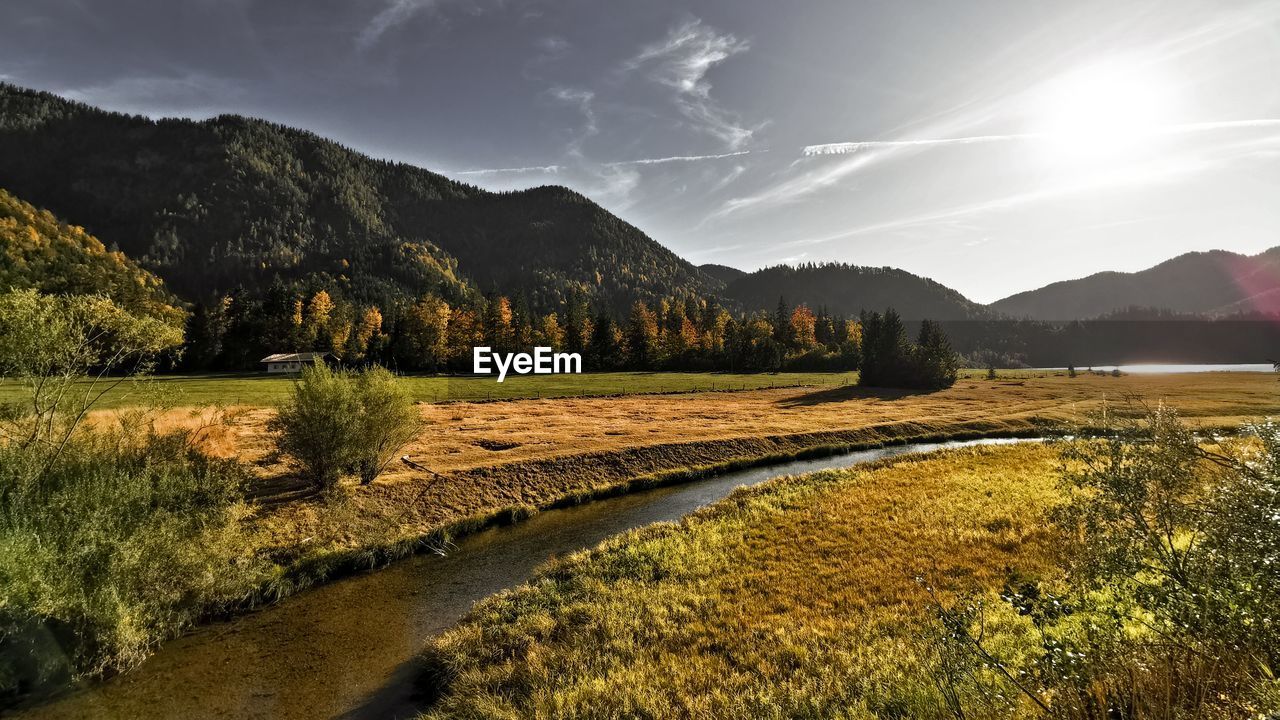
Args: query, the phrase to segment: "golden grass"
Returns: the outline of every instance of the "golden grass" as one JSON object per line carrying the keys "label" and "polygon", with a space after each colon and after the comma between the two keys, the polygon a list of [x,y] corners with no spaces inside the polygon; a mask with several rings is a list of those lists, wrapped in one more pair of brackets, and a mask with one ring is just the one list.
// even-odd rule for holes
{"label": "golden grass", "polygon": [[[943,392],[915,394],[848,387],[822,390],[796,389],[673,395],[420,405],[426,424],[423,433],[403,452],[442,475],[442,479],[398,464],[370,487],[353,487],[343,502],[299,501],[272,502],[254,519],[255,543],[282,559],[321,558],[361,550],[396,548],[459,523],[467,524],[509,512],[523,512],[626,485],[643,476],[662,476],[692,469],[785,457],[817,448],[873,445],[888,441],[955,436],[1033,434],[1050,425],[1081,420],[1086,412],[1129,395],[1176,404],[1189,419],[1211,426],[1235,425],[1248,418],[1280,412],[1280,386],[1268,375],[1226,373],[1173,376],[1052,376],[992,381],[971,379]],[[271,456],[271,438],[264,428],[273,411],[245,408],[235,423],[235,453],[259,465],[261,496],[287,498],[298,489],[286,466]]]}
{"label": "golden grass", "polygon": [[921,574],[956,588],[996,588],[1011,569],[1036,574],[1051,566],[1053,544],[1040,513],[1057,501],[1054,449],[1032,444],[958,450],[861,468],[786,479],[739,492],[677,524],[663,524],[625,534],[596,548],[552,563],[527,584],[483,602],[458,628],[432,642],[427,655],[428,678],[443,693],[431,718],[601,718],[605,717],[724,718],[941,717],[945,713],[925,670],[919,634],[930,615],[930,597],[914,578]]}
{"label": "golden grass", "polygon": [[[1112,377],[1092,375],[1069,378],[1064,374],[1030,377],[963,380],[944,392],[924,393],[842,387],[819,389],[807,388],[689,394],[530,400],[420,405],[426,426],[420,437],[405,450],[415,461],[444,473],[516,462],[672,443],[800,434],[909,422],[941,427],[972,421],[1017,420],[1072,421],[1106,401],[1121,402],[1127,395],[1176,405],[1188,420],[1210,426],[1234,426],[1247,419],[1280,412],[1280,385],[1273,376],[1254,373],[1206,373],[1181,375]],[[274,410],[244,407],[237,434],[238,453],[250,461],[260,462],[270,454],[271,439],[264,429]],[[414,473],[401,466],[383,479],[386,483],[413,479]],[[269,465],[263,469],[266,476],[285,474],[285,467]]]}

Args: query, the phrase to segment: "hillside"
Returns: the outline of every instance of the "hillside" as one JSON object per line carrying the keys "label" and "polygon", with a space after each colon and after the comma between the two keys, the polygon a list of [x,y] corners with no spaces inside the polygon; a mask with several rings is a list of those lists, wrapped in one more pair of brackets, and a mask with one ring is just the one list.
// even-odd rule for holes
{"label": "hillside", "polygon": [[1042,320],[1066,320],[1096,317],[1129,307],[1159,308],[1181,313],[1208,315],[1226,315],[1241,312],[1280,313],[1280,246],[1252,256],[1218,250],[1184,254],[1145,270],[1133,273],[1103,272],[1080,279],[1054,283],[1040,289],[1017,294],[990,304],[991,309],[1009,316]]}
{"label": "hillside", "polygon": [[806,304],[812,308],[825,308],[833,314],[852,316],[863,310],[882,310],[892,305],[906,319],[960,320],[986,318],[991,314],[959,293],[936,282],[899,269],[866,267],[835,263],[769,267],[742,276],[727,285],[724,294],[751,310],[772,310],[781,296],[790,305]]}
{"label": "hillside", "polygon": [[717,264],[710,263],[698,266],[698,269],[707,275],[727,285],[737,279],[747,274],[746,272],[733,267]]}
{"label": "hillside", "polygon": [[536,307],[554,307],[567,296],[581,294],[620,310],[637,298],[652,299],[673,293],[710,291],[720,285],[639,231],[579,194],[563,188],[545,187],[511,193],[491,193],[416,167],[373,159],[306,131],[237,116],[221,116],[206,121],[158,120],[107,112],[50,95],[0,83],[0,185],[79,224],[162,277],[176,293],[189,299],[205,299],[241,286],[253,291],[267,287],[276,277],[298,286],[334,288],[357,301],[384,303],[429,292],[451,299],[491,290],[529,298]]}
{"label": "hillside", "polygon": [[186,314],[177,301],[165,288],[161,280],[117,251],[110,251],[97,239],[78,226],[69,225],[0,188],[0,290],[33,288],[48,293],[71,294],[104,294],[124,307],[180,325]]}

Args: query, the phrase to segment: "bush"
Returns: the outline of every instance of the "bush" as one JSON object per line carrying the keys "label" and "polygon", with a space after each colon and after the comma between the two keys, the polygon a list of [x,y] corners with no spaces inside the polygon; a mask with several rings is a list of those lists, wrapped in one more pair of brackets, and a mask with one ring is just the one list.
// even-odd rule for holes
{"label": "bush", "polygon": [[253,584],[254,565],[241,556],[244,546],[237,521],[245,512],[240,493],[249,473],[235,461],[211,459],[196,448],[194,432],[159,433],[137,423],[123,422],[114,427],[76,433],[54,456],[47,445],[0,445],[0,695],[10,695],[79,677],[125,669],[140,662],[154,645],[195,621],[213,599],[243,596]]}
{"label": "bush", "polygon": [[304,369],[291,395],[271,424],[278,435],[277,443],[280,451],[292,459],[302,476],[322,490],[335,488],[344,473],[357,473],[364,484],[371,483],[385,468],[399,450],[416,435],[420,426],[420,417],[412,402],[391,373],[379,367],[360,372],[333,370],[321,364]]}
{"label": "bush", "polygon": [[363,485],[372,483],[395,457],[396,453],[417,435],[421,426],[421,417],[411,399],[392,374],[383,368],[378,367],[365,371],[357,376],[354,388],[358,407],[353,451],[356,458],[356,469]]}
{"label": "bush", "polygon": [[301,476],[320,489],[328,490],[336,486],[343,472],[349,470],[356,461],[354,450],[357,427],[358,405],[352,382],[346,372],[332,370],[322,363],[304,369],[294,386],[292,394],[281,407],[270,425],[277,433],[277,446],[280,452],[291,458]]}
{"label": "bush", "polygon": [[1268,422],[1250,426],[1244,438],[1205,442],[1171,410],[1161,406],[1140,420],[1103,419],[1105,440],[1069,443],[1063,453],[1063,485],[1069,500],[1052,513],[1068,550],[1064,579],[1011,581],[997,604],[971,598],[941,612],[937,666],[943,692],[957,716],[971,716],[998,698],[1002,704],[1027,699],[1054,717],[1217,718],[1275,717],[1280,711],[1280,684],[1273,673],[1280,664],[1280,425]]}
{"label": "bush", "polygon": [[181,334],[157,320],[134,316],[103,297],[42,295],[31,290],[0,294],[0,373],[25,389],[21,401],[0,406],[0,696],[11,696],[65,680],[123,669],[140,662],[152,646],[177,633],[213,605],[246,596],[257,581],[256,564],[241,556],[246,543],[240,533],[241,489],[249,474],[238,462],[211,458],[199,450],[200,430],[157,432],[150,410],[131,411],[83,423],[103,393],[137,379],[129,374],[149,365],[155,355],[182,342]]}

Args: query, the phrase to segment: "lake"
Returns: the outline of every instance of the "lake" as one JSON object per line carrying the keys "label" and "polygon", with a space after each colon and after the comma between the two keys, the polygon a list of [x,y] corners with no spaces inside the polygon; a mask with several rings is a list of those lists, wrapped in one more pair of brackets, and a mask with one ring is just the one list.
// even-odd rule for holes
{"label": "lake", "polygon": [[[1267,362],[1256,364],[1150,364],[1112,365],[1095,365],[1091,368],[1096,371],[1110,372],[1117,368],[1123,373],[1136,374],[1163,374],[1225,372],[1269,373],[1274,372],[1273,366]],[[1040,370],[1063,370],[1067,368],[1036,368]],[[1077,366],[1077,370],[1083,372],[1087,370],[1086,366]]]}

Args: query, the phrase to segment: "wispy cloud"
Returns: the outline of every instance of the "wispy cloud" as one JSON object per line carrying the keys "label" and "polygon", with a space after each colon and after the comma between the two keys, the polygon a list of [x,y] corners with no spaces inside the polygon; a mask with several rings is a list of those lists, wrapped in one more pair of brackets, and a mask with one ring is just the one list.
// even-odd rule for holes
{"label": "wispy cloud", "polygon": [[564,38],[557,36],[547,36],[536,40],[536,46],[540,51],[549,55],[560,55],[569,51],[572,45]]}
{"label": "wispy cloud", "polygon": [[[1047,186],[1031,191],[1018,192],[977,202],[861,226],[828,235],[798,239],[780,244],[779,247],[812,247],[869,235],[881,235],[921,226],[955,225],[989,213],[1005,211],[1032,204],[1055,200],[1073,195],[1133,187],[1147,187],[1175,182],[1222,167],[1239,158],[1252,157],[1259,143],[1251,140],[1218,145],[1198,157],[1184,158],[1164,158],[1122,170],[1111,168],[1062,183]],[[1280,140],[1280,136],[1271,135],[1261,141],[1273,144]],[[1280,127],[1280,121],[1270,121],[1264,127]],[[1209,124],[1218,127],[1222,124]]]}
{"label": "wispy cloud", "polygon": [[177,76],[125,76],[94,85],[56,89],[57,94],[75,100],[117,111],[141,114],[153,117],[169,116],[204,117],[222,112],[244,93],[241,85],[228,79],[199,73],[191,73]]}
{"label": "wispy cloud", "polygon": [[598,134],[599,128],[596,115],[592,104],[595,97],[594,92],[588,90],[562,87],[555,87],[550,90],[550,94],[558,101],[577,106],[583,117],[583,126],[577,131],[567,147],[567,153],[572,157],[580,159],[583,155],[583,146],[586,140]]}
{"label": "wispy cloud", "polygon": [[717,32],[696,18],[672,28],[665,40],[643,47],[639,53],[624,64],[624,68],[630,71],[646,69],[650,79],[671,89],[677,109],[691,124],[721,140],[731,149],[736,150],[749,141],[759,128],[746,126],[733,114],[719,106],[711,97],[711,85],[706,76],[714,66],[749,49],[749,43],[730,34]]}
{"label": "wispy cloud", "polygon": [[[806,157],[849,154],[867,150],[894,148],[921,148],[998,143],[1014,141],[1057,140],[1060,136],[1047,133],[1024,133],[1020,134],[988,135],[947,138],[915,139],[892,141],[858,141],[811,145],[804,148],[801,153]],[[1280,119],[1270,118],[1177,124],[1149,128],[1144,132],[1150,136],[1171,136],[1206,132],[1280,127]],[[1132,130],[1125,133],[1132,134]]]}
{"label": "wispy cloud", "polygon": [[[791,203],[820,190],[839,184],[854,174],[912,151],[922,151],[939,147],[994,144],[1014,142],[1056,141],[1060,136],[1046,133],[1010,134],[930,137],[895,140],[850,141],[806,146],[801,152],[803,158],[818,159],[824,156],[846,156],[838,163],[807,168],[802,172],[752,195],[730,198],[704,221],[718,220],[745,210]],[[1280,128],[1280,118],[1257,118],[1253,119],[1174,124],[1149,128],[1143,131],[1153,136],[1170,137],[1247,130],[1262,130]],[[1270,140],[1265,138],[1261,142],[1269,144]]]}
{"label": "wispy cloud", "polygon": [[812,145],[804,147],[801,154],[806,157],[829,155],[845,155],[867,150],[890,148],[923,148],[956,145],[968,145],[994,143],[1037,138],[1041,136],[1030,134],[1006,134],[948,138],[922,139],[891,141],[855,141]]}
{"label": "wispy cloud", "polygon": [[437,6],[438,0],[390,0],[386,7],[375,15],[357,36],[356,43],[358,49],[365,51],[376,45],[387,31],[404,23],[420,12],[429,10]]}

